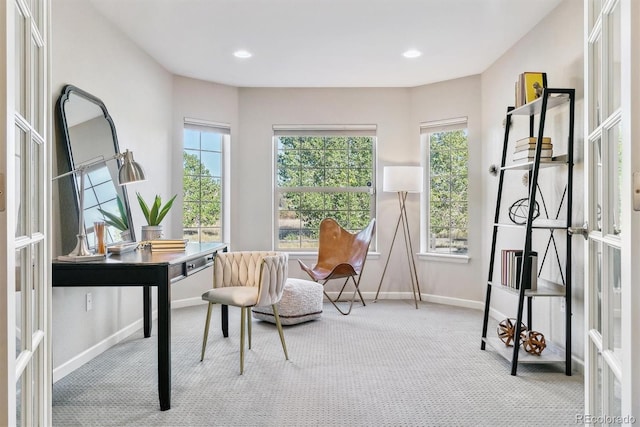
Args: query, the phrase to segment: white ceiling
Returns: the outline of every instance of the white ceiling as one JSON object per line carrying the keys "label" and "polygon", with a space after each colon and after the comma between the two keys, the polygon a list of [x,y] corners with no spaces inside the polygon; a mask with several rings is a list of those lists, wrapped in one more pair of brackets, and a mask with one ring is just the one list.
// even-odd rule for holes
{"label": "white ceiling", "polygon": [[[563,0],[90,0],[103,15],[167,69],[175,74],[242,87],[409,87],[481,73]],[[423,55],[416,59],[403,58],[402,53],[411,48],[421,50]],[[231,53],[244,48],[254,54],[250,59],[236,59]]]}

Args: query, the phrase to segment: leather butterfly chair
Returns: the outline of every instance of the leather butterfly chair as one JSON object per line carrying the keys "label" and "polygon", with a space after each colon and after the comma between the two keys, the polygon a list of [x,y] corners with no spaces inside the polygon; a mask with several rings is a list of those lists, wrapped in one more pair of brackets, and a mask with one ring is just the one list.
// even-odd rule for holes
{"label": "leather butterfly chair", "polygon": [[[325,296],[341,314],[346,315],[350,313],[357,293],[363,305],[366,305],[359,289],[359,285],[369,247],[375,228],[375,218],[371,220],[367,227],[358,233],[353,234],[344,229],[333,218],[326,218],[320,223],[318,258],[316,263],[311,269],[300,260],[298,261],[302,269],[315,281],[325,286],[329,280],[345,278],[345,281],[337,297],[333,299],[323,290]],[[355,288],[347,311],[340,310],[337,303],[350,279]]]}
{"label": "leather butterfly chair", "polygon": [[245,332],[245,319],[247,323],[248,346],[251,350],[251,306],[271,306],[273,311],[286,361],[288,356],[283,332],[276,304],[281,300],[288,273],[288,254],[279,252],[254,252],[225,252],[217,254],[214,261],[214,273],[213,288],[202,295],[202,299],[209,302],[202,346],[201,362],[204,358],[213,303],[241,307],[240,346],[240,375],[244,372]]}

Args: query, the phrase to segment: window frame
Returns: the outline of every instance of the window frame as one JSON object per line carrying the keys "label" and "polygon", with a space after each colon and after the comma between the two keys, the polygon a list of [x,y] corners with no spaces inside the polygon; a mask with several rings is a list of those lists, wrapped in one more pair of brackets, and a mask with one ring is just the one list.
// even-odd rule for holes
{"label": "window frame", "polygon": [[[467,185],[469,178],[469,129],[468,118],[466,116],[420,123],[420,138],[425,184],[425,190],[421,196],[421,232],[420,251],[421,258],[451,262],[458,262],[467,263],[469,260],[470,246],[469,248],[470,221],[471,219],[468,186],[465,200],[467,208],[467,235],[466,252],[458,254],[451,251],[451,244],[449,247],[449,252],[437,252],[430,247],[429,238],[432,226],[431,223],[431,179],[432,175],[431,170],[431,134],[450,131],[465,130],[467,134],[466,149],[467,147],[467,165],[466,169],[467,179]],[[453,227],[449,225],[450,230]]]}
{"label": "window frame", "polygon": [[[313,248],[280,248],[280,229],[279,225],[280,211],[278,202],[282,193],[287,192],[312,193],[369,193],[370,199],[369,220],[376,217],[377,207],[376,185],[377,179],[377,125],[273,125],[272,143],[273,163],[272,183],[273,193],[273,220],[272,247],[276,250],[304,255],[317,253],[317,246]],[[305,136],[314,137],[346,137],[355,136],[372,138],[371,151],[371,185],[354,187],[328,187],[312,186],[278,187],[278,167],[279,137],[285,136],[301,137]],[[369,249],[370,253],[376,251],[376,239],[374,238]],[[349,230],[355,232],[360,230]]]}
{"label": "window frame", "polygon": [[[181,147],[183,171],[181,182],[182,197],[181,221],[180,225],[183,238],[186,238],[184,232],[186,228],[198,230],[198,242],[202,243],[202,228],[216,228],[213,226],[207,226],[203,227],[200,223],[197,227],[185,227],[184,220],[185,204],[189,201],[185,201],[184,182],[184,166],[185,140],[185,131],[189,129],[218,134],[221,135],[220,156],[220,193],[219,197],[220,203],[220,221],[219,242],[223,242],[228,240],[227,220],[229,213],[228,179],[229,161],[229,150],[231,138],[231,128],[229,124],[215,122],[197,119],[185,118],[183,123],[182,134],[182,147]],[[201,146],[198,150],[188,149],[190,151],[197,151],[203,153]],[[201,197],[198,201],[202,203]]]}

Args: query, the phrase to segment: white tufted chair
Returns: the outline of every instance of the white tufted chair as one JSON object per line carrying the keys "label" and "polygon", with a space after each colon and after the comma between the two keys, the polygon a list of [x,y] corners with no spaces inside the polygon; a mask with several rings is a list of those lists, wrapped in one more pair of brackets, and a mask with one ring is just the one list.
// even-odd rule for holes
{"label": "white tufted chair", "polygon": [[281,299],[288,272],[288,253],[270,252],[246,251],[248,252],[226,252],[217,254],[214,263],[214,271],[213,288],[202,295],[202,299],[209,302],[202,347],[201,362],[204,358],[212,308],[215,303],[234,306],[241,308],[240,367],[240,375],[244,370],[245,319],[247,323],[249,349],[251,349],[251,307],[258,306],[271,306],[274,312],[276,323],[286,360],[288,356],[283,332],[276,305]]}

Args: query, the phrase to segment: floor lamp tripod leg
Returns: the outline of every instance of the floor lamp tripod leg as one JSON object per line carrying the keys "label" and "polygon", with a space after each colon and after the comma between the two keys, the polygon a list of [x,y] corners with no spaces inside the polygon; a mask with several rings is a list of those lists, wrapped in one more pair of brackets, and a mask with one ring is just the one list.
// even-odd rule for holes
{"label": "floor lamp tripod leg", "polygon": [[399,199],[401,215],[404,238],[405,238],[405,247],[407,258],[410,276],[412,290],[412,294],[414,302],[416,309],[418,309],[416,294],[416,285],[414,282],[414,277],[411,260],[412,260],[412,253],[410,250],[409,242],[410,236],[406,212],[405,206],[406,192],[401,197],[400,192],[398,195]]}
{"label": "floor lamp tripod leg", "polygon": [[405,236],[405,239],[408,244],[408,257],[410,260],[410,270],[412,273],[412,283],[415,278],[415,287],[417,290],[418,296],[420,301],[422,301],[421,294],[415,261],[414,254],[411,237],[409,230],[409,225],[406,209],[403,209],[404,215],[404,220],[407,225],[407,232]]}
{"label": "floor lamp tripod leg", "polygon": [[389,249],[388,255],[379,284],[374,300],[374,302],[376,302],[378,298],[382,283],[385,276],[390,259],[391,254],[395,243],[396,238],[402,217],[402,213],[401,213],[398,218],[396,226],[391,245]]}

